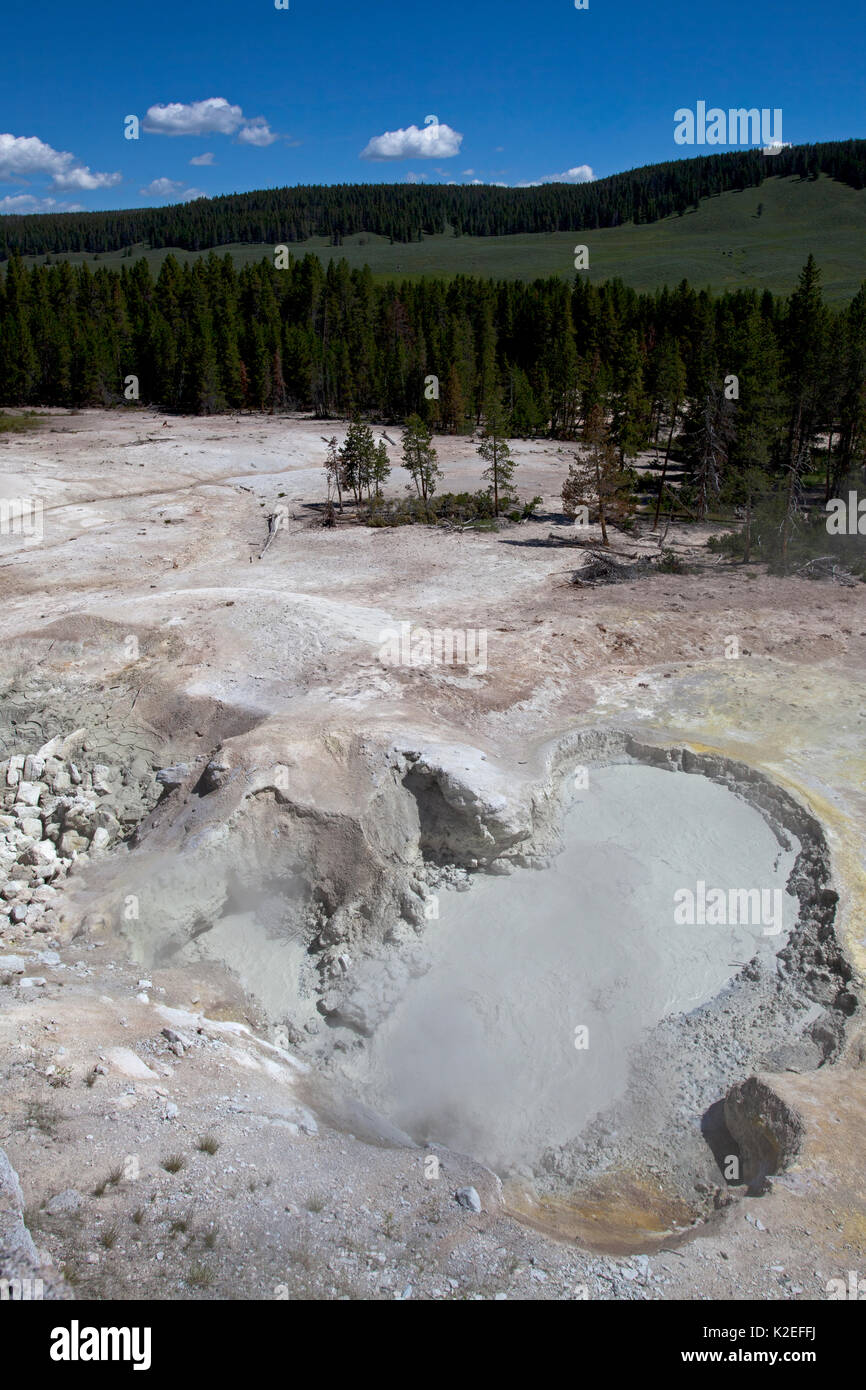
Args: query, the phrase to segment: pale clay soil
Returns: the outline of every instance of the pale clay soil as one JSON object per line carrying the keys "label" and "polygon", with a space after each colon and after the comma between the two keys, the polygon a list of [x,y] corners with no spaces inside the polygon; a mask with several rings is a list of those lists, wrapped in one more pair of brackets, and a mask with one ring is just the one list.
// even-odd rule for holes
{"label": "pale clay soil", "polygon": [[[49,740],[83,729],[70,753],[93,801],[93,766],[122,770],[124,814],[141,822],[130,845],[68,854],[39,915],[16,923],[0,911],[0,1144],[20,1178],[26,1238],[11,1181],[0,1177],[0,1274],[40,1274],[49,1296],[119,1298],[813,1299],[851,1269],[866,1279],[866,1070],[856,1009],[831,1063],[779,1066],[766,1082],[803,1128],[796,1158],[757,1196],[712,1177],[689,1193],[657,1161],[615,1165],[575,1191],[519,1192],[473,1158],[413,1142],[353,1100],[341,1081],[341,1054],[364,1043],[341,1023],[342,984],[373,949],[422,950],[429,886],[418,844],[449,862],[461,834],[468,856],[448,881],[463,887],[499,853],[551,848],[560,750],[582,734],[733,759],[769,779],[819,822],[829,849],[838,941],[854,971],[849,994],[863,1001],[866,787],[866,589],[774,577],[718,561],[703,547],[708,531],[672,529],[666,542],[694,567],[614,586],[580,589],[569,582],[579,558],[558,502],[569,446],[515,441],[520,496],[544,498],[537,519],[492,533],[318,525],[325,435],[344,436],[345,423],[262,417],[188,419],[96,410],[52,413],[39,432],[1,438],[0,496],[42,498],[45,536],[39,545],[0,535],[0,755],[34,753]],[[319,923],[316,958],[296,936],[285,967],[298,978],[297,1010],[281,1030],[259,996],[196,937],[218,918],[269,921],[277,898],[285,921]],[[487,668],[406,669],[381,662],[382,633],[403,624],[487,632]],[[477,488],[481,466],[470,439],[436,439],[448,491]],[[268,515],[281,505],[289,518],[262,559]],[[160,799],[154,769],[186,765]],[[617,537],[621,554],[653,553],[655,543]],[[400,496],[406,475],[395,466],[388,492]],[[454,1199],[474,1187],[480,1213]],[[699,1114],[688,1119],[698,1154]]]}

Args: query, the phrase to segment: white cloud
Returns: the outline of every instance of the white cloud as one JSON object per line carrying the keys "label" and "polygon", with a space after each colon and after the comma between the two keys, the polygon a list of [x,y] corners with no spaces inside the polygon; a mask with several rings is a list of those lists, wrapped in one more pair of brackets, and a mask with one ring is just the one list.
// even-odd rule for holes
{"label": "white cloud", "polygon": [[211,152],[207,152],[190,159],[189,164],[192,166],[211,166],[214,162],[214,154]]}
{"label": "white cloud", "polygon": [[94,173],[86,166],[77,166],[69,169],[66,173],[54,176],[53,183],[58,189],[67,190],[92,190],[111,187],[122,181],[122,173],[116,172],[111,174],[105,173]]}
{"label": "white cloud", "polygon": [[148,186],[139,190],[140,195],[146,197],[166,197],[178,193],[183,188],[183,183],[164,177],[153,180]]}
{"label": "white cloud", "polygon": [[30,194],[22,194],[0,198],[0,212],[19,213],[25,213],[59,211],[75,212],[84,210],[83,204],[77,203],[70,203],[61,201],[48,197],[43,198]]}
{"label": "white cloud", "polygon": [[0,134],[0,181],[26,183],[33,177],[49,175],[57,189],[92,189],[110,187],[120,182],[123,176],[119,173],[94,173],[71,153],[58,151],[36,137],[17,137],[8,133]]}
{"label": "white cloud", "polygon": [[476,171],[472,168],[462,171],[462,176],[466,177],[470,177],[474,175]]}
{"label": "white cloud", "polygon": [[404,129],[387,132],[370,140],[359,156],[363,159],[380,161],[423,158],[451,158],[458,154],[464,136],[443,123],[432,123],[421,128],[414,125]]}
{"label": "white cloud", "polygon": [[[199,136],[209,134],[236,135],[238,143],[262,147],[272,144],[279,138],[270,128],[264,117],[245,118],[241,106],[230,104],[224,97],[212,97],[204,100],[190,103],[173,103],[152,106],[147,110],[143,123],[144,130],[150,133],[171,136]],[[204,156],[190,162],[204,162]]]}
{"label": "white cloud", "polygon": [[535,187],[546,184],[561,183],[580,184],[594,181],[595,177],[592,168],[588,165],[580,165],[572,168],[561,173],[542,177],[536,180],[521,182],[515,186],[520,187]]}
{"label": "white cloud", "polygon": [[280,137],[271,131],[267,121],[262,117],[257,117],[245,122],[237,134],[238,143],[261,147],[267,147],[276,141]]}
{"label": "white cloud", "polygon": [[244,120],[241,107],[232,105],[223,98],[217,97],[191,103],[172,103],[148,107],[143,123],[144,130],[152,133],[174,136],[199,135],[209,133],[234,134]]}
{"label": "white cloud", "polygon": [[201,190],[189,187],[185,188],[183,183],[166,177],[161,177],[154,180],[146,187],[139,190],[140,196],[152,198],[163,198],[174,197],[181,201],[186,201],[196,198],[207,196]]}

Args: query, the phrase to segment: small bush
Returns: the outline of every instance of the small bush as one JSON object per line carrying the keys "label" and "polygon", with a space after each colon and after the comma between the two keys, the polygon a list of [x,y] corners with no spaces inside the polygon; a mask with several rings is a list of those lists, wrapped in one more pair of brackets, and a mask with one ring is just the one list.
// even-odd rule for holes
{"label": "small bush", "polygon": [[658,568],[659,573],[680,575],[686,573],[686,567],[676,554],[672,551],[666,548],[662,553]]}
{"label": "small bush", "polygon": [[[417,524],[435,525],[446,523],[468,524],[491,523],[489,527],[478,529],[491,529],[495,523],[492,493],[486,490],[473,492],[435,494],[425,501],[416,496],[400,501],[377,499],[376,506],[363,518],[368,526],[381,527]],[[528,518],[543,500],[535,496],[530,503],[521,504],[515,494],[507,493],[500,496],[500,513],[517,521]]]}
{"label": "small bush", "polygon": [[120,1228],[117,1222],[113,1221],[102,1230],[100,1237],[100,1242],[106,1250],[112,1249],[116,1243],[120,1234]]}
{"label": "small bush", "polygon": [[51,1103],[35,1100],[27,1103],[24,1121],[26,1127],[36,1129],[47,1137],[52,1138],[57,1137],[57,1129],[61,1116]]}

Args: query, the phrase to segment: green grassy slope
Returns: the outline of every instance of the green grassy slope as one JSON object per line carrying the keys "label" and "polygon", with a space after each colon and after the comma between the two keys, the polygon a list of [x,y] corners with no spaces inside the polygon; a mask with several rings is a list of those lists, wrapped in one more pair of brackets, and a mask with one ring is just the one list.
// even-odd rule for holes
{"label": "green grassy slope", "polygon": [[[312,251],[324,261],[344,257],[353,268],[368,264],[377,280],[468,274],[527,280],[554,275],[574,276],[574,246],[581,242],[590,248],[590,280],[599,281],[617,276],[636,289],[649,289],[686,279],[695,287],[719,290],[747,287],[789,294],[810,251],[822,269],[827,300],[838,303],[850,299],[866,276],[866,194],[822,175],[816,182],[772,177],[760,186],[703,200],[698,210],[650,224],[579,232],[481,237],[430,236],[419,243],[391,245],[386,237],[363,234],[349,238],[337,249],[318,237],[289,248],[296,256]],[[219,248],[217,254],[231,254],[238,265],[273,255],[273,247],[234,245]],[[120,251],[94,256],[69,254],[70,262],[117,267],[131,262]],[[145,257],[155,271],[170,251],[137,247],[132,255]],[[194,259],[197,253],[178,250],[171,252],[180,260]]]}

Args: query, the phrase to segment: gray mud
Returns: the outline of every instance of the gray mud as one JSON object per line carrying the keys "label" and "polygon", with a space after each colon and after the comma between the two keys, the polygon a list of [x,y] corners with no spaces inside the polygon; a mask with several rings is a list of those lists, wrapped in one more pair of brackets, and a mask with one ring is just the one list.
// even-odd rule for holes
{"label": "gray mud", "polygon": [[[417,1140],[444,1143],[559,1192],[618,1165],[649,1170],[685,1189],[712,1192],[732,1143],[719,1114],[726,1090],[759,1068],[810,1070],[838,1056],[855,1003],[850,966],[837,941],[829,852],[820,824],[794,797],[744,763],[639,742],[626,732],[590,730],[551,741],[521,780],[470,748],[354,740],[327,750],[342,766],[338,798],[322,799],[309,746],[285,744],[278,761],[265,741],[243,752],[243,717],[231,711],[185,710],[172,735],[133,706],[134,692],[67,691],[60,697],[35,676],[15,681],[3,731],[7,752],[20,753],[76,725],[84,708],[90,726],[79,750],[85,778],[97,760],[114,768],[128,841],[91,867],[81,862],[64,930],[87,930],[88,913],[124,933],[138,963],[187,967],[204,960],[228,969],[248,993],[252,1019],[312,1061],[323,1077]],[[784,890],[784,929],[676,923],[672,894],[699,881],[722,888]],[[167,751],[188,760],[187,774],[154,801],[154,772]],[[589,787],[575,793],[575,771],[588,768]],[[589,1048],[574,1047],[577,1026],[589,1028]],[[299,771],[288,788],[277,774],[287,765]],[[133,895],[136,918],[122,921],[122,905]]]}
{"label": "gray mud", "polygon": [[[627,1087],[630,1053],[662,1018],[691,1011],[714,997],[748,960],[772,961],[796,920],[798,901],[784,891],[799,846],[781,849],[771,828],[747,802],[709,781],[642,766],[626,765],[596,769],[564,818],[561,849],[547,868],[477,877],[470,892],[439,894],[439,918],[430,922],[424,937],[424,963],[362,1053],[354,1054],[366,1101],[417,1138],[472,1154],[504,1173],[524,1165],[534,1169],[546,1148],[572,1140]],[[676,920],[675,893],[698,882],[763,890],[762,903],[780,916],[719,923]]]}

